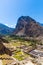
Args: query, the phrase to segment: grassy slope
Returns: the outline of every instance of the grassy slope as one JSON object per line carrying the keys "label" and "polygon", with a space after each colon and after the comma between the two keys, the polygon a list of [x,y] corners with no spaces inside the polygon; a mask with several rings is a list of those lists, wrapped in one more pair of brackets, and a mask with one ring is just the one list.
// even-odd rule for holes
{"label": "grassy slope", "polygon": [[[13,47],[13,46],[16,47],[16,51],[14,51],[13,57],[17,59],[20,60],[20,61],[26,58],[26,57],[28,57],[29,55],[23,52],[23,51],[21,51],[21,49],[19,48],[20,46],[24,45],[24,46],[28,46],[29,47],[29,46],[32,46],[33,47],[34,46],[35,49],[37,43],[38,44],[38,42],[36,40],[29,40],[27,41],[27,40],[25,40],[25,39],[17,36],[6,36],[2,38],[6,39],[9,43],[11,43]],[[18,47],[19,46],[19,47]],[[17,47],[18,47],[18,48]]]}

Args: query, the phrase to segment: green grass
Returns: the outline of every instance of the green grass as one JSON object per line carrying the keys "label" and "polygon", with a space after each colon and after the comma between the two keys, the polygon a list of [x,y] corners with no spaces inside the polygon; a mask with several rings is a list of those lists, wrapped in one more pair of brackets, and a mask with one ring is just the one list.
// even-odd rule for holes
{"label": "green grass", "polygon": [[17,42],[15,44],[13,41],[12,45],[17,47],[18,46],[22,45],[21,44]]}
{"label": "green grass", "polygon": [[19,60],[19,61],[23,60],[30,55],[23,53],[25,52],[18,51],[20,52],[16,52],[13,57]]}
{"label": "green grass", "polygon": [[12,45],[17,47],[18,46],[24,45],[27,46],[31,45],[31,42],[26,41],[22,42],[24,41],[19,41],[15,42],[12,42]]}

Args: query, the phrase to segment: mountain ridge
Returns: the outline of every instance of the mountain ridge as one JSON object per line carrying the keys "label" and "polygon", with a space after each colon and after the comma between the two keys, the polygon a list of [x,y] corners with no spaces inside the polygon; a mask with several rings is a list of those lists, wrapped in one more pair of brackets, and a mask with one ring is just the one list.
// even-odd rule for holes
{"label": "mountain ridge", "polygon": [[22,16],[18,19],[17,23],[14,34],[18,35],[19,36],[27,36],[32,37],[43,36],[43,26],[40,25],[42,24],[37,24],[39,23],[32,18],[28,16]]}
{"label": "mountain ridge", "polygon": [[4,35],[9,34],[11,34],[13,32],[14,28],[11,28],[1,23],[0,24],[0,34]]}
{"label": "mountain ridge", "polygon": [[[43,24],[42,23],[40,23],[33,19],[34,19],[28,16],[22,16],[18,18],[17,24],[15,28],[11,28],[1,23],[0,23],[0,34],[2,34],[2,35],[10,35],[10,34],[19,35],[19,36],[32,36],[33,35],[34,38],[34,33],[37,36],[41,34],[41,35],[43,35],[42,33],[43,33]],[[42,33],[41,32],[42,31]],[[30,35],[30,34],[32,34]],[[36,31],[37,31],[37,32]],[[39,32],[38,31],[39,31]],[[39,33],[40,33],[40,34]]]}

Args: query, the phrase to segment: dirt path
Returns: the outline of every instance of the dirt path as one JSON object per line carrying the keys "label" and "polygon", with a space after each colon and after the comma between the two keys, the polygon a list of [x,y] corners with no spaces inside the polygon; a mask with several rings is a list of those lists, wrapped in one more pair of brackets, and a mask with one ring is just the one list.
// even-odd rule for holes
{"label": "dirt path", "polygon": [[27,61],[29,62],[24,65],[34,65],[31,61]]}
{"label": "dirt path", "polygon": [[0,65],[3,65],[2,60],[0,60]]}

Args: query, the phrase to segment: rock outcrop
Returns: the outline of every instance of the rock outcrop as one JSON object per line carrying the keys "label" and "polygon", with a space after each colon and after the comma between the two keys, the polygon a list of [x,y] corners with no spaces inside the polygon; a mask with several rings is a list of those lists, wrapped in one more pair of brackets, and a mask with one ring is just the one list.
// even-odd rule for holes
{"label": "rock outcrop", "polygon": [[28,16],[22,16],[18,19],[17,23],[14,33],[15,34],[19,36],[25,36],[34,37],[43,36],[43,26],[39,25],[38,22],[35,21],[35,20]]}

